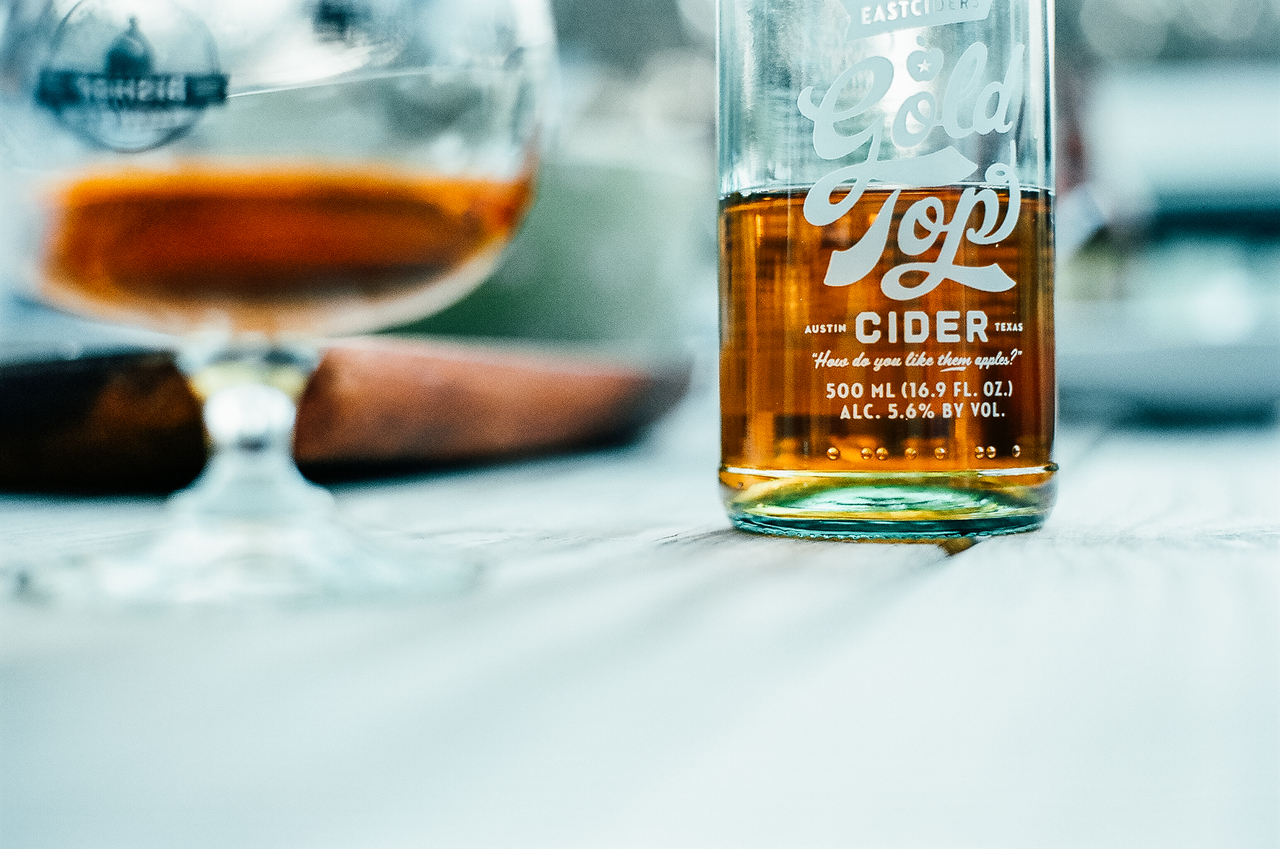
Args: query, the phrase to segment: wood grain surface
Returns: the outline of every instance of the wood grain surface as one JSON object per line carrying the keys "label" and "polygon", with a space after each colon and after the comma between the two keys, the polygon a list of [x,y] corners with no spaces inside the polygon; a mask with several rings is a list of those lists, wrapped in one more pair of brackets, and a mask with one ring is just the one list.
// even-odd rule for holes
{"label": "wood grain surface", "polygon": [[[0,604],[0,845],[15,847],[345,849],[392,847],[947,847],[1274,849],[1280,836],[1280,422],[1161,428],[1115,421],[1068,422],[1060,432],[1061,500],[1043,532],[984,541],[952,557],[933,545],[857,544],[763,538],[730,530],[719,503],[714,375],[704,371],[686,402],[639,441],[622,447],[337,487],[344,515],[429,562],[441,546],[467,552],[486,565],[481,585],[468,595],[432,602],[304,610],[126,615]],[[30,556],[118,542],[152,527],[164,513],[158,499],[0,497],[0,554]]]}

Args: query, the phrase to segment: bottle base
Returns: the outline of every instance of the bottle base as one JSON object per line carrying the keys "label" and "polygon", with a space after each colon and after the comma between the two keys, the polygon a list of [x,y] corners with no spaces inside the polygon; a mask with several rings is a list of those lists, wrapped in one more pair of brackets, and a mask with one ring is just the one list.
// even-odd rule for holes
{"label": "bottle base", "polygon": [[826,474],[735,469],[721,469],[726,509],[734,526],[755,533],[807,538],[917,541],[1010,534],[1036,530],[1045,523],[1056,496],[1055,465],[1044,467],[930,474]]}

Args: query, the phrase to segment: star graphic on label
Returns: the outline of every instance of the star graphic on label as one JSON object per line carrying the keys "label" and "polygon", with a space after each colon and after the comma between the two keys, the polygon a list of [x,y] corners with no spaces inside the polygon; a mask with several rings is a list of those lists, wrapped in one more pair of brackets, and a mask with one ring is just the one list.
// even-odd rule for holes
{"label": "star graphic on label", "polygon": [[931,65],[927,59],[921,62],[916,66],[921,74],[927,73],[930,69]]}

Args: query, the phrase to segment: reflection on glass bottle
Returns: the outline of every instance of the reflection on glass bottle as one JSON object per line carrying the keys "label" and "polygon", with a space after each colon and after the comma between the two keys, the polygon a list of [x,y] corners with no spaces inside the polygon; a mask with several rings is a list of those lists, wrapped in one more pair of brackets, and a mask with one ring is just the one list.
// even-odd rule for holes
{"label": "reflection on glass bottle", "polygon": [[368,17],[368,11],[362,3],[350,2],[350,0],[318,0],[313,16],[313,28],[322,41],[352,41],[361,26]]}

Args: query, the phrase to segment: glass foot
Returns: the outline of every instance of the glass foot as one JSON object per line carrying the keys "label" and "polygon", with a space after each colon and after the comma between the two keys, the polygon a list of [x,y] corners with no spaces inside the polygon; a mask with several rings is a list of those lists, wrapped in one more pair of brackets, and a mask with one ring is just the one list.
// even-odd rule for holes
{"label": "glass foot", "polygon": [[368,537],[342,524],[331,494],[301,477],[290,454],[296,394],[305,383],[305,358],[269,349],[251,357],[242,351],[206,367],[195,380],[205,398],[205,422],[215,450],[201,477],[187,490],[170,499],[168,524],[156,535],[130,547],[77,555],[13,570],[18,597],[80,606],[270,603],[299,604],[457,594],[474,582],[478,568],[468,558],[436,549],[412,553]]}
{"label": "glass foot", "polygon": [[167,523],[157,534],[125,548],[83,553],[15,570],[18,597],[79,606],[160,606],[197,603],[218,604],[256,603],[301,604],[454,594],[465,590],[477,577],[477,566],[465,556],[442,551],[410,552],[372,538],[343,524],[331,493],[301,477],[279,438],[220,447],[199,479],[190,488],[170,498]]}
{"label": "glass foot", "polygon": [[435,551],[415,554],[366,537],[340,523],[334,510],[318,510],[305,517],[261,521],[201,516],[174,504],[174,521],[157,535],[125,547],[77,554],[46,563],[17,568],[15,585],[19,599],[75,606],[164,607],[191,604],[269,604],[302,605],[449,596],[464,592],[477,581],[478,565],[459,553]]}

